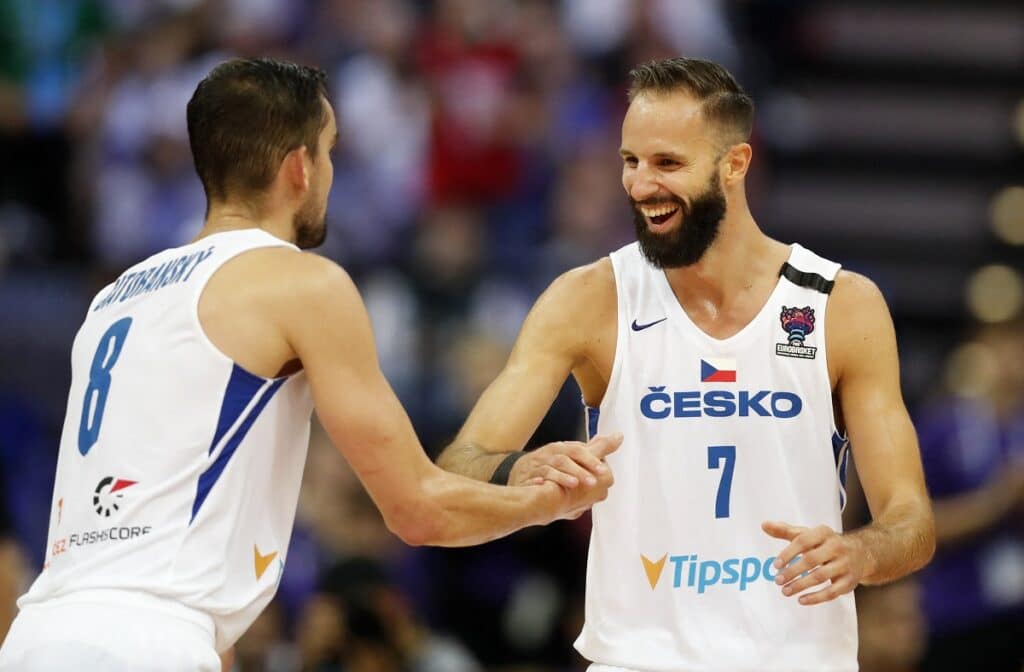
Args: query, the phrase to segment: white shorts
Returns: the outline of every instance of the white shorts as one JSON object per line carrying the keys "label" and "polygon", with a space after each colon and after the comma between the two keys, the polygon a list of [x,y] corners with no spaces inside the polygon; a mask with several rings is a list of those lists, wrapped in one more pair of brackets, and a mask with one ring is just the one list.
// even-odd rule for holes
{"label": "white shorts", "polygon": [[56,672],[90,670],[114,672],[221,672],[221,663],[214,647],[214,628],[209,617],[157,598],[117,591],[83,591],[44,602],[23,606],[0,649],[0,672]]}

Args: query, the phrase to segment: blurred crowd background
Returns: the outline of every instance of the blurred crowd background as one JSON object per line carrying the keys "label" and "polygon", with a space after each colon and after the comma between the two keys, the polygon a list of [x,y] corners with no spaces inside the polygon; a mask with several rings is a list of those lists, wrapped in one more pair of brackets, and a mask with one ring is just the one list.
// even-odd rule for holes
{"label": "blurred crowd background", "polygon": [[[270,55],[319,66],[328,72],[341,133],[324,253],[350,270],[367,300],[386,372],[432,455],[454,435],[473,402],[501,367],[529,305],[556,275],[632,241],[617,152],[628,70],[641,61],[673,55],[701,56],[726,64],[756,99],[755,162],[747,185],[753,213],[770,236],[798,242],[876,280],[890,303],[898,327],[904,391],[917,425],[938,524],[939,550],[930,568],[896,585],[859,591],[861,658],[865,672],[1021,669],[1024,623],[1024,5],[1011,0],[0,0],[0,638],[13,614],[13,600],[42,567],[57,446],[68,388],[70,344],[92,294],[127,266],[161,248],[187,242],[201,226],[205,202],[188,150],[184,108],[198,80],[216,63],[233,55]],[[237,647],[236,671],[543,671],[583,669],[570,644],[580,630],[588,519],[526,531],[483,547],[461,550],[406,548],[386,531],[373,505],[321,430],[314,432],[293,541],[278,597]],[[582,435],[579,394],[569,383],[532,444]],[[862,499],[846,511],[852,526],[870,518]]]}

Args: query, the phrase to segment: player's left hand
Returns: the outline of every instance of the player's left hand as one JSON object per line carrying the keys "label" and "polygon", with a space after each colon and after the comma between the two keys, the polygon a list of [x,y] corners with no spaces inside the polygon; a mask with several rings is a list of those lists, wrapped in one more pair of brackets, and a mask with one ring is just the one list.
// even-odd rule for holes
{"label": "player's left hand", "polygon": [[582,484],[588,487],[595,487],[610,469],[603,459],[618,448],[623,440],[621,434],[609,437],[598,435],[585,444],[577,441],[564,441],[547,444],[528,452],[513,465],[508,482],[509,485],[536,485],[548,481],[552,481],[567,489],[574,489]]}
{"label": "player's left hand", "polygon": [[823,525],[812,528],[791,525],[780,522],[769,521],[762,524],[762,529],[771,536],[791,542],[777,555],[774,565],[778,572],[775,580],[786,596],[796,595],[809,588],[824,583],[825,588],[800,596],[799,602],[804,605],[813,605],[829,601],[853,590],[866,574],[867,558],[864,550],[856,538],[843,535]]}

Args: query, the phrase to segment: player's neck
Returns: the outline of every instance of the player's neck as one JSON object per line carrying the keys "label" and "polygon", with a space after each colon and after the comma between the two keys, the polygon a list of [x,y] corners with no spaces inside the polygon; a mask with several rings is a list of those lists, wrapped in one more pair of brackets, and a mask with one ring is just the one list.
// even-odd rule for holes
{"label": "player's neck", "polygon": [[287,213],[256,213],[252,207],[245,205],[226,203],[219,203],[210,205],[203,227],[193,242],[214,234],[232,231],[237,231],[251,229],[261,229],[282,240],[295,243],[295,234],[291,216]]}
{"label": "player's neck", "polygon": [[687,267],[666,269],[665,273],[674,291],[693,297],[701,297],[705,300],[720,305],[729,303],[732,297],[749,289],[762,275],[769,274],[774,278],[782,264],[788,258],[789,248],[767,236],[760,230],[749,211],[745,210],[733,217],[726,217],[721,223],[718,236],[714,243],[697,263]]}

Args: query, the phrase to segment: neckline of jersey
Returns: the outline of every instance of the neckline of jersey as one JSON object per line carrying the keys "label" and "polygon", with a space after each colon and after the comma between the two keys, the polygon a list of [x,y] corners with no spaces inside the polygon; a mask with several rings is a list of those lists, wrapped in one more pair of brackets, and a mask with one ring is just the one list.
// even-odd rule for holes
{"label": "neckline of jersey", "polygon": [[256,233],[262,236],[268,236],[283,245],[298,249],[294,243],[278,237],[266,230],[258,227],[245,227],[247,228],[232,229],[213,232],[203,238],[191,242],[181,247],[186,247],[200,245],[209,240],[216,237],[238,234],[249,234]]}
{"label": "neckline of jersey", "polygon": [[[785,280],[780,274],[773,289],[755,316],[735,333],[725,338],[717,338],[709,334],[697,325],[683,307],[672,288],[663,269],[650,267],[656,276],[656,281],[662,300],[667,312],[674,314],[685,325],[692,328],[692,332],[697,334],[705,340],[717,346],[728,346],[743,340],[747,335],[753,333],[755,326],[762,321],[769,309],[776,301],[783,288]],[[794,243],[789,246],[790,252],[786,262],[792,263],[800,248],[799,244]]]}

